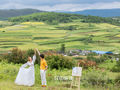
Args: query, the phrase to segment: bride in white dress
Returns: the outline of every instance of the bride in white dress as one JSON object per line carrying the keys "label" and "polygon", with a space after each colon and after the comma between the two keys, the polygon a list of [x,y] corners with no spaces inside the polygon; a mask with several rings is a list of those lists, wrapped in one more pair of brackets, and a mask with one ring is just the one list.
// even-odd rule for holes
{"label": "bride in white dress", "polygon": [[[34,63],[36,59],[36,50],[35,53],[33,57],[34,58],[28,57],[28,62],[22,65],[19,70],[17,77],[16,76],[15,84],[20,85],[30,86],[34,85],[35,81],[35,77],[34,68]],[[27,68],[26,69],[26,67],[27,67]]]}

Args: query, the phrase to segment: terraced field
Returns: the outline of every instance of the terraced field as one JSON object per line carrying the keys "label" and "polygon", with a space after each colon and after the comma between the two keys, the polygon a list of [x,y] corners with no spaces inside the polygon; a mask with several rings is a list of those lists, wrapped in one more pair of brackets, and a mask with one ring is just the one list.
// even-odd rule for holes
{"label": "terraced field", "polygon": [[[21,23],[17,25],[2,27],[0,29],[0,51],[7,51],[11,49],[12,48],[16,47],[20,48],[24,50],[31,48],[38,48],[41,50],[55,49],[59,49],[62,43],[65,43],[67,49],[81,49],[94,50],[113,51],[118,51],[119,48],[120,50],[120,27],[118,26],[113,25],[105,23],[96,23],[98,24],[92,23],[83,23],[79,21],[81,20],[77,20],[71,23],[67,23],[56,25],[49,25],[42,22],[27,22]],[[75,30],[63,30],[57,27],[65,27],[67,26],[75,26],[78,28]],[[92,42],[87,42],[86,39],[88,39],[91,35],[92,37]],[[1,23],[3,23],[3,20],[2,22],[0,22]],[[4,21],[5,24],[6,21]],[[9,23],[8,21],[7,23]]]}

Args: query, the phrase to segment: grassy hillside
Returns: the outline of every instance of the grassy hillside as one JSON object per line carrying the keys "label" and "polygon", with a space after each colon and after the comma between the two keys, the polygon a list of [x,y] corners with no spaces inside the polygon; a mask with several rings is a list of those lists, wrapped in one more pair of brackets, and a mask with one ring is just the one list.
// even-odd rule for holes
{"label": "grassy hillside", "polygon": [[9,17],[13,17],[26,15],[34,13],[42,12],[43,11],[32,9],[13,9],[9,10],[0,10],[0,20],[5,20],[9,18]]}
{"label": "grassy hillside", "polygon": [[[11,48],[18,47],[22,49],[36,48],[36,47],[42,50],[55,49],[59,49],[62,43],[65,43],[67,49],[76,49],[95,50],[112,51],[116,51],[120,49],[120,44],[119,46],[120,40],[120,36],[119,31],[120,33],[120,27],[118,26],[113,25],[105,23],[85,23],[81,22],[81,19],[76,19],[78,20],[73,20],[73,22],[66,23],[62,23],[57,25],[50,25],[43,22],[23,22],[17,25],[9,26],[2,28],[0,28],[0,51],[10,50]],[[72,26],[72,30],[71,28]]]}

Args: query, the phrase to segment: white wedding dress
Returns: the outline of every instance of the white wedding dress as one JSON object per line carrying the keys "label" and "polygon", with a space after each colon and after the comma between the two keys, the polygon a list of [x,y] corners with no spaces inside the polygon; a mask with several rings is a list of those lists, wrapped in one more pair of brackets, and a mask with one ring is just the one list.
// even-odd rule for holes
{"label": "white wedding dress", "polygon": [[[36,55],[34,55],[32,61],[33,62],[29,62],[29,61],[20,67],[18,74],[15,81],[15,84],[20,85],[30,86],[34,85],[35,81],[35,77],[34,68],[34,63],[36,59]],[[25,67],[30,66],[27,68]]]}

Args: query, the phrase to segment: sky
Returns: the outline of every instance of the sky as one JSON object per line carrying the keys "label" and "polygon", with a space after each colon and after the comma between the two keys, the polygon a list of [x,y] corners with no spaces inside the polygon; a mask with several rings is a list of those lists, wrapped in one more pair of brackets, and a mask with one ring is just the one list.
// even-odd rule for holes
{"label": "sky", "polygon": [[111,9],[120,8],[120,0],[0,0],[0,9],[21,9],[28,8],[37,9],[45,11],[73,11],[71,12],[77,11],[81,11],[91,9]]}

